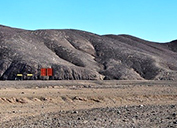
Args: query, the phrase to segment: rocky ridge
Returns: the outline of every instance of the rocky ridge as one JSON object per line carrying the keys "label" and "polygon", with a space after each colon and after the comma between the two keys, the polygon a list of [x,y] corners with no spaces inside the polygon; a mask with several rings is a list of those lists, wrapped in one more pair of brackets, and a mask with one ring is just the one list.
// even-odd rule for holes
{"label": "rocky ridge", "polygon": [[[61,30],[35,30],[35,31],[19,29],[0,25],[0,80],[12,80],[16,79],[18,73],[24,74],[23,79],[38,79],[71,80],[96,80],[101,79],[110,80],[110,79],[125,80],[177,80],[177,45],[176,41],[165,43],[158,43],[146,41],[129,35],[99,35],[83,31],[69,29]],[[40,68],[53,68],[54,72],[52,77],[40,77]],[[29,73],[34,75],[31,78],[24,75]]]}

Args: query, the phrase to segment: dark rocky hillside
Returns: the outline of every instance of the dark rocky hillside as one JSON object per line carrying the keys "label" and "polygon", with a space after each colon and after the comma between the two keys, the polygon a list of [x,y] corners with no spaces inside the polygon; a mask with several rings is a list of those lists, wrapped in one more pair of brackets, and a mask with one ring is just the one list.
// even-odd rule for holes
{"label": "dark rocky hillside", "polygon": [[[104,79],[108,80],[112,79],[125,80],[141,80],[145,79],[150,80],[177,80],[177,41],[174,41],[162,44],[143,40],[129,35],[106,35],[102,36],[87,32],[76,30],[38,30],[34,31],[12,28],[0,25],[0,80],[12,80],[16,79],[18,73],[24,74],[23,79],[54,79],[58,80],[65,79],[82,79],[89,80]],[[49,77],[40,77],[40,68],[53,68],[53,76],[49,78]],[[31,77],[24,76],[26,73],[35,74]]]}

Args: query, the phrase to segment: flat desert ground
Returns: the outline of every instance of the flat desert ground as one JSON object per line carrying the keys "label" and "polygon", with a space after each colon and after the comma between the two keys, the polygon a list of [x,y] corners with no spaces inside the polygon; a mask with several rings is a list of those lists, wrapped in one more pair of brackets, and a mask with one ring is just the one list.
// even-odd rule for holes
{"label": "flat desert ground", "polygon": [[73,81],[68,81],[0,81],[0,128],[59,128],[57,127],[66,128],[70,128],[74,127],[79,128],[129,128],[164,128],[168,127],[175,128],[177,127],[177,81],[118,81],[114,80],[104,81]]}

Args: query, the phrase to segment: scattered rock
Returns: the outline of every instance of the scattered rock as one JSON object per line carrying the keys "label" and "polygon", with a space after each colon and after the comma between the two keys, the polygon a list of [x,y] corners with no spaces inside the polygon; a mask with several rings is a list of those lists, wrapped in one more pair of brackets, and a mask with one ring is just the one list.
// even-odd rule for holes
{"label": "scattered rock", "polygon": [[73,111],[74,114],[78,114],[78,111]]}

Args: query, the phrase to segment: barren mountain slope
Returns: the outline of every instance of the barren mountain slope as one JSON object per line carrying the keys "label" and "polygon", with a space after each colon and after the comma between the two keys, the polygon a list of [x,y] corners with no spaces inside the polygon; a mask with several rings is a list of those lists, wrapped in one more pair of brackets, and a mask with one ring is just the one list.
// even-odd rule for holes
{"label": "barren mountain slope", "polygon": [[48,77],[40,77],[40,69],[45,68],[52,67],[54,70],[53,76],[49,78],[52,79],[116,79],[139,80],[147,79],[168,80],[173,80],[177,79],[177,50],[176,40],[169,43],[160,44],[143,40],[127,35],[110,35],[102,36],[87,32],[76,30],[41,30],[31,31],[7,27],[0,25],[0,79],[4,80],[8,79],[15,80],[17,73],[27,74],[28,73],[34,74],[33,77],[27,77],[24,75],[24,79],[49,79]]}

